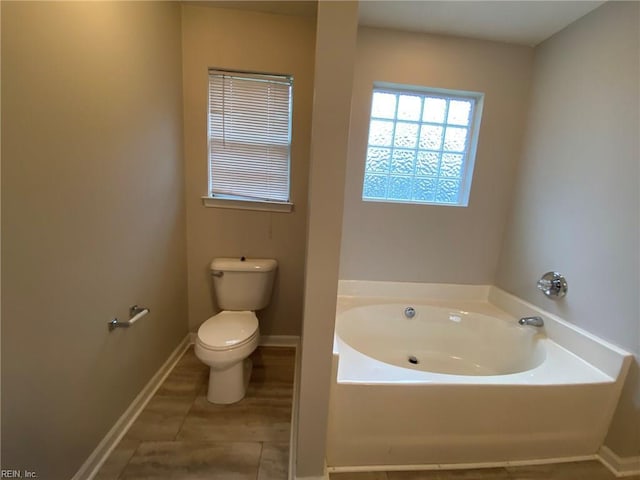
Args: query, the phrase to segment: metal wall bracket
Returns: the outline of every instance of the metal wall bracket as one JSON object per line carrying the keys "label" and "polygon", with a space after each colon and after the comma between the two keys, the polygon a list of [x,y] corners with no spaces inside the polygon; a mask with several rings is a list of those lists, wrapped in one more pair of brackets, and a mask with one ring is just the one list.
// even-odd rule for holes
{"label": "metal wall bracket", "polygon": [[108,328],[110,332],[116,328],[128,328],[139,319],[149,313],[150,309],[136,305],[134,305],[129,308],[129,315],[130,317],[128,321],[122,322],[115,318],[108,323]]}

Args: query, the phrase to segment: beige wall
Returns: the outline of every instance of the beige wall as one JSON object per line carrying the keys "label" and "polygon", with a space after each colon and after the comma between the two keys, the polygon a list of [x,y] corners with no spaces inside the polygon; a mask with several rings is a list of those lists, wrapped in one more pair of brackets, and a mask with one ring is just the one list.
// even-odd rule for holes
{"label": "beige wall", "polygon": [[[347,171],[340,279],[353,279],[478,284],[493,282],[512,185],[514,170],[520,151],[529,90],[533,49],[498,43],[360,27],[354,87],[349,160]],[[484,92],[485,98],[472,187],[468,208],[455,207],[367,202],[361,200],[372,87],[374,81]]]}
{"label": "beige wall", "polygon": [[[280,264],[271,305],[259,313],[261,333],[275,335],[299,335],[301,327],[304,269],[309,143],[310,139],[315,27],[315,18],[276,15],[191,5],[183,5],[183,40],[184,131],[185,145],[189,312],[189,327],[193,332],[218,309],[214,302],[209,266],[212,257],[237,256],[276,258]],[[293,213],[276,213],[203,207],[201,197],[207,194],[207,67],[290,74],[294,75],[294,88],[291,167],[291,199],[295,205]]]}
{"label": "beige wall", "polygon": [[[34,470],[40,479],[65,480],[70,478],[187,333],[185,233],[182,161],[180,16],[179,5],[171,3],[60,3],[2,2],[2,382],[2,468]],[[136,303],[149,307],[152,313],[128,330],[107,331],[107,322],[115,316],[126,320],[129,306]]]}
{"label": "beige wall", "polygon": [[[635,2],[609,2],[545,42],[536,49],[532,99],[526,141],[497,277],[496,285],[640,355],[640,317],[638,294],[640,290],[639,195],[639,147],[638,142],[640,101],[639,94],[639,4]],[[636,364],[632,371],[606,443],[620,456],[640,455],[640,386]],[[569,286],[567,298],[557,302],[546,299],[535,287],[537,279],[547,270],[558,270],[566,276]]]}
{"label": "beige wall", "polygon": [[296,478],[323,478],[333,338],[337,292],[343,204],[343,190],[349,143],[349,129],[357,28],[358,2],[320,1],[318,8],[315,80],[311,158],[310,201],[306,275],[305,280],[304,317],[298,419],[297,417]]}

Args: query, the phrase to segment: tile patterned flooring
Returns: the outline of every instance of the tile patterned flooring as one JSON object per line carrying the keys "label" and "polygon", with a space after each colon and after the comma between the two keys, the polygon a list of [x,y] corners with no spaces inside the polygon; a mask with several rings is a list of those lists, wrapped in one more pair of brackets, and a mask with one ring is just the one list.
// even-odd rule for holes
{"label": "tile patterned flooring", "polygon": [[[289,440],[295,359],[295,350],[288,348],[259,347],[252,356],[253,370],[246,397],[236,404],[223,406],[210,404],[206,399],[208,368],[195,357],[193,348],[189,348],[97,474],[96,480],[286,480],[288,475]],[[442,471],[402,471],[351,473],[332,473],[329,480],[614,480],[615,476],[597,461],[534,466]],[[632,476],[624,480],[640,480],[640,476]]]}
{"label": "tile patterned flooring", "polygon": [[278,348],[260,347],[252,354],[253,370],[246,397],[234,405],[212,405],[206,399],[208,368],[197,359],[191,346],[185,353],[99,471],[94,480],[286,480],[288,469],[289,441],[295,359],[295,350],[291,348]]}

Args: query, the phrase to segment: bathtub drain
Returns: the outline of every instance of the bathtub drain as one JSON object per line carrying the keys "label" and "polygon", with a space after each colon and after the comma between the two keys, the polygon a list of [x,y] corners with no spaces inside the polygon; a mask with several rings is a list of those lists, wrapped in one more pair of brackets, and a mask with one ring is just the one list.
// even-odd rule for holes
{"label": "bathtub drain", "polygon": [[410,355],[408,358],[408,362],[411,364],[416,365],[420,362],[419,361],[416,356]]}

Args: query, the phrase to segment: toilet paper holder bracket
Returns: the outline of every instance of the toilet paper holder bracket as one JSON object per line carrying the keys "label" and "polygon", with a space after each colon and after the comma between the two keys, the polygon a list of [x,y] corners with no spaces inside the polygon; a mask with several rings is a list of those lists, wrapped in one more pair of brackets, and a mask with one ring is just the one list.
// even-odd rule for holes
{"label": "toilet paper holder bracket", "polygon": [[136,305],[134,305],[129,308],[129,320],[125,322],[119,321],[117,317],[108,322],[108,327],[109,331],[113,331],[116,328],[127,328],[134,324],[138,320],[150,312],[150,308],[143,307]]}

